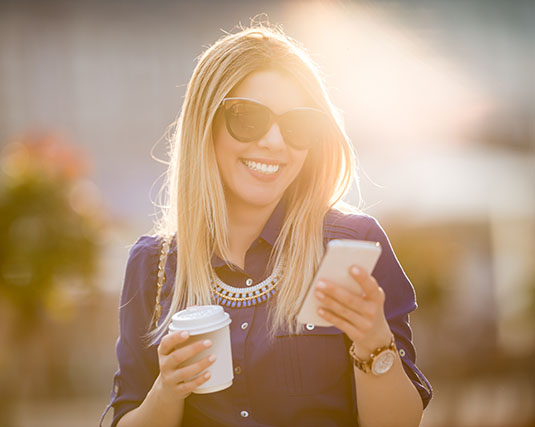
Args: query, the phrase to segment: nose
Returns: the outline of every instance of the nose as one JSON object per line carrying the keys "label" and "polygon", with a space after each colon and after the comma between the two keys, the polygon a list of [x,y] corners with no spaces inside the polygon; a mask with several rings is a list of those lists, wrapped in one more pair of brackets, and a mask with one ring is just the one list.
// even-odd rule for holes
{"label": "nose", "polygon": [[277,151],[285,148],[285,143],[279,127],[277,123],[273,123],[271,127],[265,135],[258,141],[258,146],[268,148],[271,150]]}

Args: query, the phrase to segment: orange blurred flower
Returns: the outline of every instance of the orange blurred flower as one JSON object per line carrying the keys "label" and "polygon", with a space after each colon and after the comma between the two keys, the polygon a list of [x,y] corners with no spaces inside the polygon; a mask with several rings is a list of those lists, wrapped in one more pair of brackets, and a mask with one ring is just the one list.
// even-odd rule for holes
{"label": "orange blurred flower", "polygon": [[82,148],[71,143],[65,136],[58,132],[49,132],[45,133],[30,133],[22,136],[7,144],[1,151],[1,170],[7,175],[13,178],[21,177],[28,174],[45,176],[52,179],[58,179],[68,181],[73,181],[89,173],[90,166],[87,153]]}

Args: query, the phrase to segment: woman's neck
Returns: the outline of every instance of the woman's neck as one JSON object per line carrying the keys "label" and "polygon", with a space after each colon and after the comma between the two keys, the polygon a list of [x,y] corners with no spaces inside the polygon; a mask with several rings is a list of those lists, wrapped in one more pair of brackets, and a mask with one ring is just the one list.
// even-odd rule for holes
{"label": "woman's neck", "polygon": [[229,260],[243,269],[244,267],[245,254],[248,249],[261,232],[277,205],[278,201],[272,204],[265,206],[238,205],[234,203],[229,203],[227,207],[229,240],[229,245],[231,260]]}

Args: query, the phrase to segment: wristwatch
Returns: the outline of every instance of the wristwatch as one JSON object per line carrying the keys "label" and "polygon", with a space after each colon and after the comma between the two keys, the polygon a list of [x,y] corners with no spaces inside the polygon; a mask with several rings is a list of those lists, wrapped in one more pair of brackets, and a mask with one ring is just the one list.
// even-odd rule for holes
{"label": "wristwatch", "polygon": [[373,352],[371,354],[369,359],[364,361],[358,358],[355,353],[355,343],[352,343],[349,352],[353,360],[355,366],[362,371],[366,373],[371,373],[377,376],[387,373],[393,365],[396,357],[396,349],[394,335],[388,345],[378,348]]}

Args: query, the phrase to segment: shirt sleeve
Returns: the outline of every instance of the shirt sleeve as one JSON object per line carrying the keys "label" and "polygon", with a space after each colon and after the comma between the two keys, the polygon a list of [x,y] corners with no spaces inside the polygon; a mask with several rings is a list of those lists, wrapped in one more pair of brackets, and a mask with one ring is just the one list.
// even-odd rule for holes
{"label": "shirt sleeve", "polygon": [[122,416],[142,403],[158,375],[159,369],[156,346],[147,348],[142,341],[152,317],[156,293],[157,271],[159,256],[159,239],[154,236],[141,236],[130,250],[120,300],[119,315],[120,335],[116,343],[116,352],[118,363],[118,369],[113,376],[113,385],[110,402],[101,417],[101,424],[108,410],[113,407],[114,414],[111,426],[115,426]]}
{"label": "shirt sleeve", "polygon": [[385,304],[385,316],[395,337],[396,344],[404,370],[417,389],[422,399],[425,408],[428,404],[432,396],[432,388],[429,382],[416,365],[416,352],[412,340],[412,332],[409,322],[409,314],[417,308],[415,292],[413,287],[402,268],[383,229],[374,218],[368,216],[369,226],[366,236],[367,240],[380,242],[382,248],[382,252],[372,274],[385,292],[386,297]]}

